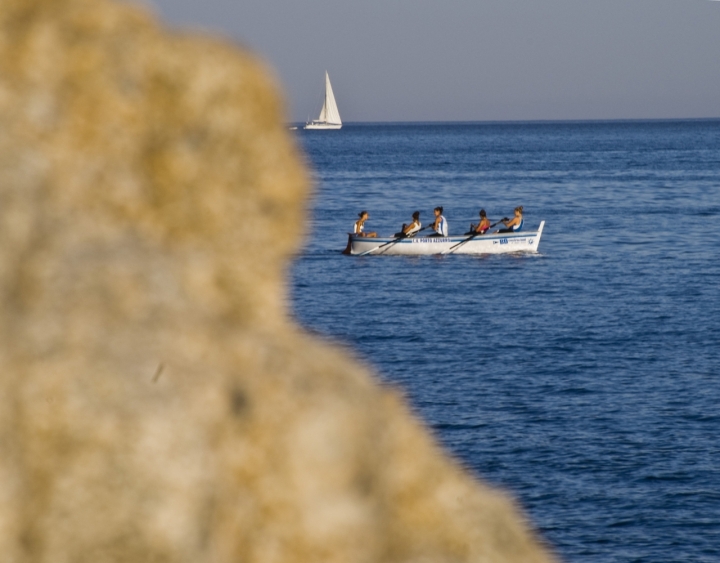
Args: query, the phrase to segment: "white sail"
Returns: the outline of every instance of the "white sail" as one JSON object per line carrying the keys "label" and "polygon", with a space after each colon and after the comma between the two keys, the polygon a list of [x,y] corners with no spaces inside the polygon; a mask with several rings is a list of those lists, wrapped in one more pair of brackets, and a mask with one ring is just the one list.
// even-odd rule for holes
{"label": "white sail", "polygon": [[330,124],[334,124],[341,125],[342,123],[335,98],[333,92],[328,73],[326,72],[326,84],[325,101],[321,115],[320,120],[324,121]]}
{"label": "white sail", "polygon": [[342,123],[330,81],[329,76],[326,70],[325,96],[323,105],[318,119],[306,124],[305,129],[341,129]]}

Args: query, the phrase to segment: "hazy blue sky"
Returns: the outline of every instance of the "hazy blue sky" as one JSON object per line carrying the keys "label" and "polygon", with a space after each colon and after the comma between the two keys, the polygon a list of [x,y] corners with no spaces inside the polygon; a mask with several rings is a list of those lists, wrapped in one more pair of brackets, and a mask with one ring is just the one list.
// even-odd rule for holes
{"label": "hazy blue sky", "polygon": [[361,0],[352,2],[340,0],[145,0],[169,23],[215,30],[251,48],[272,67],[286,91],[289,119],[300,121],[317,116],[322,102],[324,71],[329,71],[343,121],[578,119],[720,117],[720,1],[702,0]]}

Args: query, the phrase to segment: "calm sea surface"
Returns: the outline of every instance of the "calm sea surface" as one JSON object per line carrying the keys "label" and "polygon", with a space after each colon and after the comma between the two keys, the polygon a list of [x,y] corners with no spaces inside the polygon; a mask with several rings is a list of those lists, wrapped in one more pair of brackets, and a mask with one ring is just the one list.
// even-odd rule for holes
{"label": "calm sea surface", "polygon": [[[338,132],[296,132],[316,175],[317,191],[311,205],[311,235],[293,270],[292,292],[294,311],[301,324],[350,347],[377,369],[383,379],[404,389],[413,407],[450,452],[483,479],[509,491],[527,511],[539,533],[566,562],[720,562],[720,121],[664,122],[348,125]],[[358,211],[369,210],[368,229],[390,236],[418,209],[425,225],[438,205],[444,206],[451,234],[463,234],[483,206],[492,221],[511,215],[514,206],[524,205],[526,228],[535,229],[541,220],[547,221],[537,256],[346,257],[340,254]]]}

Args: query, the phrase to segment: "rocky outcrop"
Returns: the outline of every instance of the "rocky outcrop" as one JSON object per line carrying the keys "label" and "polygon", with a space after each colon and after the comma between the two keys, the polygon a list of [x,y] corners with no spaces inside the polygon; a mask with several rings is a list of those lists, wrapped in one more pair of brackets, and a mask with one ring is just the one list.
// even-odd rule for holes
{"label": "rocky outcrop", "polygon": [[282,124],[282,107],[268,74],[247,54],[217,39],[164,32],[142,10],[101,0],[4,0],[0,5],[0,490],[0,561],[9,563],[156,562],[386,562],[457,561],[540,562],[549,560],[508,500],[473,480],[441,451],[395,393],[378,385],[369,371],[342,352],[303,334],[287,317],[285,271],[299,233],[309,183],[301,161]]}

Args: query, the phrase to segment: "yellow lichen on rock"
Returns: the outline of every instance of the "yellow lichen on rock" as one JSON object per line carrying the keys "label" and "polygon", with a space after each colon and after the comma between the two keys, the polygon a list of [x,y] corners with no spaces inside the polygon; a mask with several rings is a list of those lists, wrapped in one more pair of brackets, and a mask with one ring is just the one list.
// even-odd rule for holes
{"label": "yellow lichen on rock", "polygon": [[0,562],[292,562],[550,561],[506,498],[477,483],[443,454],[394,393],[378,385],[369,372],[342,352],[302,334],[288,318],[284,278],[303,231],[303,206],[309,194],[307,174],[285,126],[276,87],[260,64],[233,45],[214,39],[164,31],[141,9],[103,0],[3,0],[0,6],[0,404]]}

